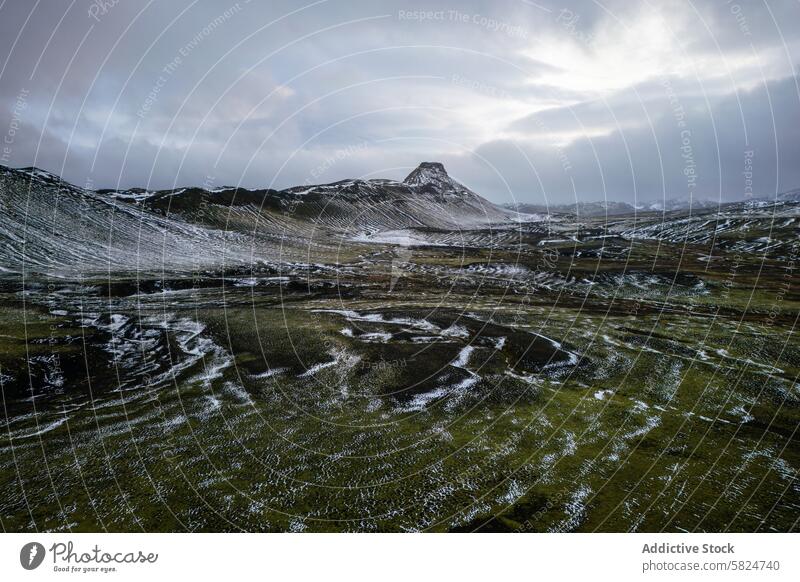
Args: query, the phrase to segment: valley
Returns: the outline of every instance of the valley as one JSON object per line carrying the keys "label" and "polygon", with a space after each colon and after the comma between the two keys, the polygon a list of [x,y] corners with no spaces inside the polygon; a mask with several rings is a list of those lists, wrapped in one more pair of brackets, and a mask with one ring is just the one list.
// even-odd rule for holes
{"label": "valley", "polygon": [[524,213],[494,205],[449,177],[441,163],[424,163],[404,181],[356,180],[284,190],[85,191],[42,171],[2,169],[0,368],[4,412],[0,432],[0,522],[6,531],[792,531],[800,511],[798,426],[800,422],[797,259],[800,252],[800,203],[791,197],[696,208],[601,215]]}

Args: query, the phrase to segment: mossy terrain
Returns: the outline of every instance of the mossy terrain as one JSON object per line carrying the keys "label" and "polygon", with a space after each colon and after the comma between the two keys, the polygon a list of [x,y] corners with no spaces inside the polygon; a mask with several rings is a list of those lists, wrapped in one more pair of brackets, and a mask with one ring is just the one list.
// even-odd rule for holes
{"label": "mossy terrain", "polygon": [[0,366],[4,411],[0,450],[0,524],[5,531],[786,531],[797,529],[799,513],[800,344],[795,329],[800,308],[794,255],[775,256],[661,242],[608,239],[540,245],[535,243],[497,249],[417,247],[399,262],[397,248],[353,244],[337,257],[309,255],[310,263],[339,264],[336,270],[317,269],[286,277],[279,269],[155,280],[41,281],[4,287],[0,304]]}

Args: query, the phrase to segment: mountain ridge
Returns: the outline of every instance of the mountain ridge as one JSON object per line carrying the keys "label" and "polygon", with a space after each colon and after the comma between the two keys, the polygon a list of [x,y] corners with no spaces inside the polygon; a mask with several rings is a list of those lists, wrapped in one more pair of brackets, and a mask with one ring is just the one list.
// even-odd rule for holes
{"label": "mountain ridge", "polygon": [[[254,202],[254,196],[261,196],[293,198],[309,192],[340,190],[341,194],[353,193],[360,187],[370,185],[379,187],[406,186],[420,191],[474,197],[490,205],[507,211],[531,214],[562,213],[574,214],[590,217],[652,211],[656,212],[695,209],[706,209],[740,203],[770,201],[800,201],[800,188],[791,189],[772,195],[763,195],[746,199],[725,201],[696,198],[671,198],[664,200],[644,201],[636,205],[617,200],[587,201],[553,204],[540,204],[524,202],[515,202],[498,204],[490,202],[451,177],[441,162],[422,162],[401,181],[383,178],[363,179],[345,179],[333,182],[292,186],[283,189],[265,188],[251,188],[239,186],[225,186],[210,188],[194,185],[165,189],[150,190],[142,187],[134,187],[122,189],[106,188],[92,189],[91,191],[127,202],[138,203],[178,196],[182,194],[202,193],[208,196],[208,202],[235,205],[242,205]],[[20,172],[34,178],[68,187],[84,189],[53,173],[33,166],[14,168],[0,164],[0,170]]]}
{"label": "mountain ridge", "polygon": [[450,179],[442,169],[443,185],[423,180],[418,184],[381,180],[354,180],[277,190],[183,188],[155,191],[140,189],[116,190],[89,190],[69,183],[54,174],[35,168],[16,169],[0,166],[0,263],[5,272],[36,271],[72,277],[89,272],[158,270],[183,271],[200,269],[239,268],[258,263],[302,260],[310,251],[336,253],[342,242],[369,243],[386,240],[377,233],[425,229],[460,231],[486,228],[493,224],[515,225],[515,213],[498,207]]}

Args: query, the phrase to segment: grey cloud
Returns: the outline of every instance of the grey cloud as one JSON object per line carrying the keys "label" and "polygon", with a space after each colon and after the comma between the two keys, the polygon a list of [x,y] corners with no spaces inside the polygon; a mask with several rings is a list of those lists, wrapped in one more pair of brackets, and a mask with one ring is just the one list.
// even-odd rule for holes
{"label": "grey cloud", "polygon": [[[11,166],[39,165],[75,182],[107,186],[167,187],[204,182],[284,187],[312,180],[331,181],[351,176],[401,177],[422,159],[441,159],[453,175],[490,198],[565,201],[576,195],[582,198],[646,199],[686,195],[686,183],[674,115],[658,73],[603,95],[542,81],[560,70],[555,64],[530,57],[529,48],[554,38],[573,43],[579,54],[592,55],[580,36],[633,26],[646,4],[581,2],[532,4],[516,0],[500,2],[443,2],[331,1],[304,5],[294,2],[120,1],[95,20],[89,16],[90,0],[78,0],[73,7],[17,2],[6,2],[0,12],[0,46],[9,59],[0,79],[0,133],[18,125],[7,159]],[[794,67],[798,56],[797,3],[786,1],[768,5],[739,1],[750,34],[746,36],[729,3],[676,2],[665,10],[687,15],[696,7],[703,20],[681,33],[680,49],[698,62],[720,55],[754,61],[697,79],[691,75],[670,77],[671,87],[691,117],[692,141],[698,167],[698,190],[706,197],[734,197],[738,191],[745,127],[756,156],[761,191],[800,186],[797,168],[799,101]],[[444,19],[399,18],[400,11],[445,11]],[[23,90],[26,106],[19,112],[14,104]],[[580,18],[565,25],[562,9]]]}
{"label": "grey cloud", "polygon": [[[560,149],[541,137],[523,144],[501,141],[484,144],[476,151],[498,167],[517,198],[541,203],[569,199],[573,182],[578,199],[640,201],[691,196],[715,200],[741,199],[744,195],[744,152],[753,151],[753,179],[756,194],[771,195],[800,185],[800,167],[796,164],[800,153],[800,113],[795,79],[790,78],[768,84],[764,87],[720,100],[708,108],[702,98],[681,97],[680,105],[685,113],[685,126],[681,127],[673,109],[665,102],[649,109],[651,124],[616,130],[605,136],[578,139]],[[493,192],[496,197],[509,197],[505,186],[485,172],[475,174],[474,179],[479,188]],[[570,127],[571,111],[559,111],[546,116],[551,125]],[[623,122],[640,118],[633,107],[617,109]],[[690,187],[685,172],[692,162],[697,186]],[[601,122],[606,121],[606,112],[588,108]],[[688,131],[688,149],[684,149],[683,131]],[[533,162],[528,168],[523,153]]]}

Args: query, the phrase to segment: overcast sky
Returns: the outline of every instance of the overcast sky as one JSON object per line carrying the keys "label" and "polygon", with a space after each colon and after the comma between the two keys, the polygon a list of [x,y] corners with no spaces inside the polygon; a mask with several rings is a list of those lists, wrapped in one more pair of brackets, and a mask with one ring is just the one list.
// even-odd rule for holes
{"label": "overcast sky", "polygon": [[689,196],[727,200],[745,197],[751,174],[754,195],[770,195],[800,186],[800,89],[797,72],[800,49],[800,3],[796,0],[551,2],[520,0],[475,2],[350,0],[288,1],[0,0],[0,131],[3,135],[2,164],[42,167],[82,186],[167,188],[197,184],[279,188],[356,177],[402,178],[421,161],[443,161],[451,175],[495,202],[563,203],[574,199],[640,201]]}

